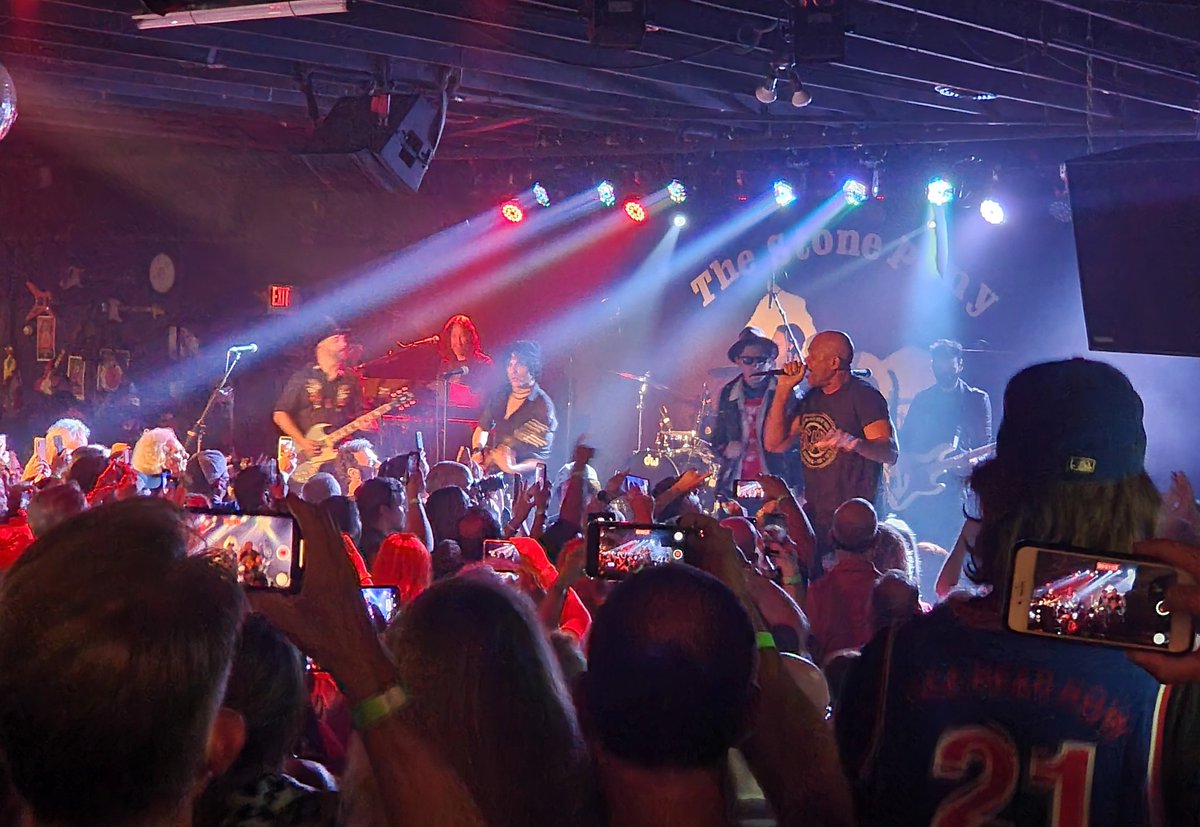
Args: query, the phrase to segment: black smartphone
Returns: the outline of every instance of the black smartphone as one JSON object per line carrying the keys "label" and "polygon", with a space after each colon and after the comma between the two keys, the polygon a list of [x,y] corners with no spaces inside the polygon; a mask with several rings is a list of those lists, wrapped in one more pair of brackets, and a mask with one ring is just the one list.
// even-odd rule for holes
{"label": "black smartphone", "polygon": [[62,454],[64,447],[63,439],[61,435],[55,435],[52,439],[55,450],[56,456]]}
{"label": "black smartphone", "polygon": [[540,486],[544,485],[547,479],[547,465],[544,463],[539,463],[535,466],[534,479],[534,484]]}
{"label": "black smartphone", "polygon": [[649,478],[628,474],[624,477],[629,488],[635,487],[639,488],[645,494],[649,496],[650,490]]}
{"label": "black smartphone", "polygon": [[189,523],[196,536],[195,551],[215,551],[236,569],[239,582],[248,589],[263,589],[291,593],[299,592],[304,568],[304,546],[297,523],[290,514],[229,514],[216,509],[201,507],[188,507]]}
{"label": "black smartphone", "polygon": [[1195,635],[1192,617],[1186,613],[1172,613],[1164,607],[1165,592],[1176,583],[1192,584],[1191,575],[1158,561],[1117,555],[1107,551],[1068,548],[1024,541],[1015,548],[1007,605],[1006,625],[1014,632],[1104,645],[1179,654],[1193,650]]}
{"label": "black smartphone", "polygon": [[644,568],[684,561],[684,544],[688,532],[671,525],[626,523],[603,520],[595,520],[589,523],[586,571],[589,576],[620,581]]}
{"label": "black smartphone", "polygon": [[384,620],[389,624],[394,618],[399,606],[397,588],[392,586],[362,586],[361,590],[364,601],[370,607],[378,611]]}
{"label": "black smartphone", "polygon": [[765,495],[764,489],[759,481],[750,479],[740,480],[736,481],[735,494],[737,499],[763,499]]}

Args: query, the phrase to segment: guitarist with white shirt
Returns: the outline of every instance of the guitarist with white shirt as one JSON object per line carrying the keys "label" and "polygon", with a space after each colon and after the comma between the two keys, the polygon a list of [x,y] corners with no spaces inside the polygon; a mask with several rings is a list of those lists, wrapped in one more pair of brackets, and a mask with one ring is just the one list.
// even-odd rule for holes
{"label": "guitarist with white shirt", "polygon": [[[942,338],[929,347],[935,384],[917,394],[910,405],[901,430],[901,441],[906,451],[893,471],[888,488],[894,505],[914,530],[920,540],[934,542],[947,549],[951,548],[964,523],[964,479],[969,473],[973,462],[985,458],[993,441],[991,401],[987,393],[966,383],[961,376],[964,366],[962,344]],[[944,468],[951,469],[943,474],[936,473]],[[934,485],[940,482],[945,486],[939,489]],[[938,493],[921,495],[917,491]]]}

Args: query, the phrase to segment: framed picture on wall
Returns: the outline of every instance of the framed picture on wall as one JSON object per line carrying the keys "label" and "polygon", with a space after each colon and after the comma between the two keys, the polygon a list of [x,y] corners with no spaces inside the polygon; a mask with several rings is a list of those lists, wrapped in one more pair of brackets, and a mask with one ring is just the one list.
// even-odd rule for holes
{"label": "framed picture on wall", "polygon": [[72,393],[78,400],[83,401],[86,396],[86,363],[83,356],[68,356],[67,377]]}
{"label": "framed picture on wall", "polygon": [[49,362],[55,360],[56,348],[56,316],[49,314],[44,314],[36,317],[36,361],[41,362]]}

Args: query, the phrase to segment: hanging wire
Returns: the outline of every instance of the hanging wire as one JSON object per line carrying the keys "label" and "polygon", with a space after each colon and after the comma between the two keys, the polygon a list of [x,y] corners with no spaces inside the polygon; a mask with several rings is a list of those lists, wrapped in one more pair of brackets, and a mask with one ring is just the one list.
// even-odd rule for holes
{"label": "hanging wire", "polygon": [[1087,151],[1089,155],[1093,153],[1094,123],[1093,124],[1094,106],[1093,36],[1092,29],[1093,17],[1090,13],[1087,17],[1086,42],[1088,49],[1086,57],[1086,117]]}

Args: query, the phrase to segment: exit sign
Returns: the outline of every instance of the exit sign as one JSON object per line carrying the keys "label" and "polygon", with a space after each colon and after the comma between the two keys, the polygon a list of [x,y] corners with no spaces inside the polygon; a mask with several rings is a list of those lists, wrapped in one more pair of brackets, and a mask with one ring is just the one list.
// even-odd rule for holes
{"label": "exit sign", "polygon": [[269,306],[273,309],[286,309],[291,307],[292,301],[292,294],[293,288],[289,285],[271,285],[269,295]]}

